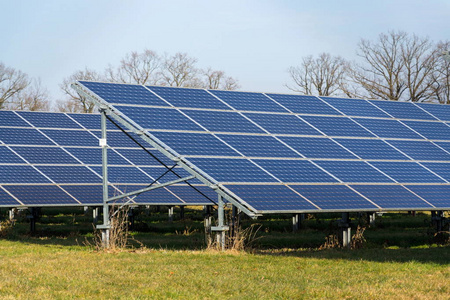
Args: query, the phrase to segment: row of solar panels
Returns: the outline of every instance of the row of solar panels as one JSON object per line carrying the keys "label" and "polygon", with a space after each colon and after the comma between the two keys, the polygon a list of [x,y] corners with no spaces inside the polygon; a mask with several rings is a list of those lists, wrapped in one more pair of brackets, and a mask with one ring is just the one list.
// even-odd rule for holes
{"label": "row of solar panels", "polygon": [[80,82],[77,87],[88,94],[93,102],[109,105],[110,112],[133,123],[136,129],[145,129],[150,139],[183,160],[188,167],[211,179],[233,198],[258,212],[325,211],[450,208],[449,190],[450,174],[449,167],[450,141],[449,110],[447,106],[381,101],[373,101],[303,96],[188,89],[89,82]]}
{"label": "row of solar panels", "polygon": [[[10,111],[0,111],[0,206],[65,205],[97,205],[102,204],[101,148],[99,147],[100,127],[100,115]],[[145,187],[164,173],[166,169],[158,160],[171,165],[170,160],[151,147],[143,149],[129,138],[110,122],[108,128],[108,144],[112,147],[108,149],[110,197]],[[199,181],[191,181],[196,184],[201,193],[184,184],[180,184],[166,188],[153,191],[152,195],[142,194],[133,199],[132,203],[149,204],[169,204],[173,205],[202,204],[209,205],[218,196],[203,185],[198,185]],[[168,173],[161,180],[162,182],[178,179],[173,173]],[[182,168],[175,168],[176,173],[183,177],[190,175]],[[150,151],[157,159],[145,152]]]}

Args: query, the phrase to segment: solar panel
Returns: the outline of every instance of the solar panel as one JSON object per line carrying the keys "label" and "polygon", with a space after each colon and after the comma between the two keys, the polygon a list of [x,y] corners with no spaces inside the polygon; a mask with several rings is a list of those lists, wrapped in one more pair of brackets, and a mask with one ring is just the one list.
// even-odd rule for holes
{"label": "solar panel", "polygon": [[[424,189],[423,196],[407,187],[434,186],[450,186],[449,172],[446,167],[450,157],[450,127],[446,122],[450,120],[438,111],[437,106],[391,101],[387,101],[225,91],[147,86],[143,87],[167,105],[158,104],[152,100],[120,101],[115,96],[101,95],[82,83],[75,83],[75,88],[97,104],[107,105],[110,113],[123,122],[134,121],[126,126],[129,131],[145,131],[144,140],[149,147],[156,148],[168,157],[176,156],[179,165],[213,187],[230,201],[250,214],[285,212],[355,211],[429,209],[450,208],[450,199],[437,196]],[[149,177],[155,177],[157,169],[145,165]],[[109,87],[98,83],[94,88],[98,91]],[[80,119],[80,123],[90,125],[92,121]],[[135,182],[140,180],[131,176]],[[433,199],[428,201],[427,194]]]}
{"label": "solar panel", "polygon": [[[100,128],[100,114],[75,114],[36,112],[0,111],[0,206],[47,206],[70,205],[102,205],[102,152],[99,146]],[[172,166],[174,162],[147,144],[145,150],[129,138],[114,125],[108,121],[108,162],[110,166],[110,196],[121,194],[126,190],[140,189],[148,185],[167,170],[160,161]],[[188,199],[175,195],[166,188],[162,188],[165,192],[148,192],[148,196],[139,198],[140,204],[164,203],[174,205],[197,204],[211,205],[212,201],[185,183],[178,183],[179,189]],[[172,174],[162,177],[159,183],[180,178]],[[110,94],[103,84],[95,85],[99,93]],[[176,172],[185,177],[190,174],[178,167]],[[189,181],[204,189],[206,187],[198,180]],[[134,132],[127,132],[136,140],[140,139]],[[133,87],[126,87],[131,91],[138,91]],[[166,199],[162,199],[162,195],[169,195]]]}

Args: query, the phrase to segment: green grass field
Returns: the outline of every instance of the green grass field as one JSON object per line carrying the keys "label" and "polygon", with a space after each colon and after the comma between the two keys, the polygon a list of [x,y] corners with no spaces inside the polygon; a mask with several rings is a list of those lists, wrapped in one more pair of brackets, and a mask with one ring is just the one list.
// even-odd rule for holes
{"label": "green grass field", "polygon": [[[138,216],[135,226],[141,230],[132,232],[133,237],[141,242],[144,247],[134,243],[134,247],[125,251],[101,252],[83,244],[92,237],[92,225],[88,216],[84,216],[78,211],[43,210],[43,215],[34,234],[29,234],[25,218],[19,218],[12,231],[0,241],[0,298],[5,299],[61,299],[74,298],[128,299],[167,298],[190,299],[376,299],[450,299],[450,246],[434,244],[428,221],[430,216],[423,214],[414,217],[403,214],[387,214],[378,219],[375,227],[368,228],[365,234],[366,242],[362,249],[352,250],[333,249],[316,250],[324,241],[324,237],[333,232],[335,215],[326,215],[304,221],[304,229],[292,234],[290,220],[279,216],[273,216],[255,221],[262,225],[252,251],[221,252],[205,249],[200,216],[196,211],[186,212],[186,219],[168,223],[165,213],[155,213],[148,217],[143,214]],[[249,224],[251,220],[243,220],[244,227]]]}

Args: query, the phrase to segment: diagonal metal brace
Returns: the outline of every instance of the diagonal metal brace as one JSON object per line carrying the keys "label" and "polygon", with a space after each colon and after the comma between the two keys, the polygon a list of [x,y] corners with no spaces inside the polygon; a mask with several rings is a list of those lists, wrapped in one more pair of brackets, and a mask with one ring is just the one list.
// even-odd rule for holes
{"label": "diagonal metal brace", "polygon": [[155,185],[134,191],[110,198],[106,201],[109,202],[132,196],[141,194],[141,193],[149,191],[155,189],[160,188],[189,180],[193,179],[196,177],[192,175],[190,176],[189,176],[171,181],[164,183]]}

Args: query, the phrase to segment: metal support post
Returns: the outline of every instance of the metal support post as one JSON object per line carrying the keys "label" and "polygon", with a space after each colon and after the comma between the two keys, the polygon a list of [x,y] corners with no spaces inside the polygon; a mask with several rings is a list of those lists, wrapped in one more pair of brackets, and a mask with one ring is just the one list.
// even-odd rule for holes
{"label": "metal support post", "polygon": [[174,208],[173,206],[169,206],[168,209],[168,216],[169,222],[173,222],[174,218]]}
{"label": "metal support post", "polygon": [[367,215],[367,223],[372,226],[375,225],[376,213],[374,212],[368,212]]}
{"label": "metal support post", "polygon": [[301,228],[303,220],[304,220],[305,216],[305,214],[294,214],[292,218],[292,226],[293,232],[296,232]]}
{"label": "metal support post", "polygon": [[145,205],[145,215],[148,216],[150,215],[150,205]]}
{"label": "metal support post", "polygon": [[351,236],[351,229],[350,222],[349,213],[342,213],[342,218],[339,222],[340,231],[341,231],[340,237],[341,239],[341,243],[344,248],[346,248],[350,246]]}
{"label": "metal support post", "polygon": [[210,206],[204,206],[204,219],[205,235],[205,239],[206,245],[208,245],[209,246],[211,242],[211,234],[212,218]]}
{"label": "metal support post", "polygon": [[102,160],[103,192],[103,224],[96,227],[102,231],[102,243],[104,248],[109,248],[110,242],[109,236],[110,234],[110,228],[111,226],[110,221],[108,199],[109,195],[108,190],[108,171],[107,148],[107,142],[106,111],[101,109],[101,136],[100,145],[102,148]]}
{"label": "metal support post", "polygon": [[94,207],[92,210],[93,223],[96,224],[98,221],[99,212],[99,208],[98,207]]}
{"label": "metal support post", "polygon": [[129,230],[134,230],[135,214],[134,207],[130,207],[128,211],[128,218],[129,226]]}
{"label": "metal support post", "polygon": [[185,216],[185,206],[180,206],[180,219],[183,220],[184,220]]}
{"label": "metal support post", "polygon": [[83,208],[83,212],[85,216],[88,214],[89,207],[88,206],[84,206]]}
{"label": "metal support post", "polygon": [[15,214],[16,210],[15,208],[11,208],[9,211],[9,220],[14,223],[15,219]]}
{"label": "metal support post", "polygon": [[214,231],[218,232],[216,237],[217,239],[217,243],[222,251],[225,250],[226,242],[225,237],[225,231],[229,230],[229,227],[225,225],[224,204],[224,203],[223,199],[221,195],[218,195],[218,226],[214,227],[211,227],[211,230]]}
{"label": "metal support post", "polygon": [[231,227],[231,231],[230,233],[233,238],[236,237],[236,236],[240,221],[240,212],[239,208],[233,205],[232,206],[232,212]]}
{"label": "metal support post", "polygon": [[436,230],[438,233],[443,231],[445,222],[444,212],[442,211],[432,211],[432,223],[436,226]]}
{"label": "metal support post", "polygon": [[30,232],[35,232],[36,230],[36,224],[37,220],[39,217],[40,209],[38,208],[31,208],[30,216],[29,214],[27,217],[30,221]]}

